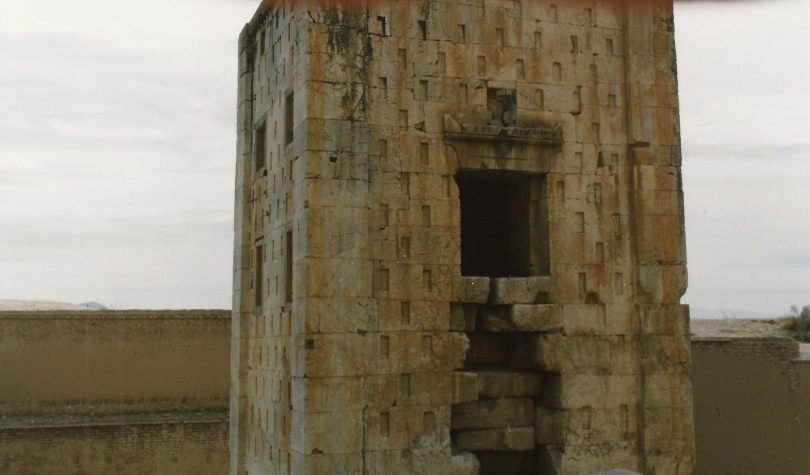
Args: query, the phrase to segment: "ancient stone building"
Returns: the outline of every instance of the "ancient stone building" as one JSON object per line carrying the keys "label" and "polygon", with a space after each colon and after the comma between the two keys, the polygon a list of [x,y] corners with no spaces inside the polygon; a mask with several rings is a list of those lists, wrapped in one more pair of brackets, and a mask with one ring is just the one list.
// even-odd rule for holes
{"label": "ancient stone building", "polygon": [[619,467],[653,475],[691,473],[694,462],[687,308],[679,304],[686,282],[676,71],[671,4],[629,11],[607,3],[488,0],[437,0],[348,7],[291,7],[291,2],[265,3],[242,32],[239,44],[238,132],[231,422],[231,474],[490,474],[521,473],[578,474]]}

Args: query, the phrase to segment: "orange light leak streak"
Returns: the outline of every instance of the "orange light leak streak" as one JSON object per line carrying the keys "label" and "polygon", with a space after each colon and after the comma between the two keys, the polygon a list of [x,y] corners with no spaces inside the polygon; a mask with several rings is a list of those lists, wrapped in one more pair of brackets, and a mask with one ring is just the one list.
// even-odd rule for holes
{"label": "orange light leak streak", "polygon": [[[413,0],[262,0],[258,10],[281,6],[325,8],[335,7],[364,8],[374,6],[384,6],[399,3],[406,3],[417,9],[425,1]],[[551,0],[543,0],[543,4],[579,4],[585,6],[592,6],[607,5],[617,7],[659,7],[673,4],[673,0],[602,0],[598,1],[578,0],[559,0],[555,2]],[[699,2],[730,3],[745,0],[674,0],[678,3],[695,3]],[[541,0],[518,0],[525,4],[534,2],[541,3]]]}

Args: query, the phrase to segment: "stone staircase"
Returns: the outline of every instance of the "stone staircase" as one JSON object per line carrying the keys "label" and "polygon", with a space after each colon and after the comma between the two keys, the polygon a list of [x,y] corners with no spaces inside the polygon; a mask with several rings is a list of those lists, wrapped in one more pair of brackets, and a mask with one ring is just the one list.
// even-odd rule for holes
{"label": "stone staircase", "polygon": [[451,431],[454,450],[474,453],[480,464],[480,474],[554,473],[543,446],[560,444],[561,429],[553,422],[559,419],[554,408],[547,404],[555,399],[557,373],[545,370],[538,357],[544,353],[538,347],[546,336],[562,332],[562,306],[548,303],[548,278],[541,277],[521,278],[502,278],[462,277],[456,283],[455,301],[451,306],[451,330],[466,332],[470,343],[462,370],[475,384],[474,399],[452,405]]}

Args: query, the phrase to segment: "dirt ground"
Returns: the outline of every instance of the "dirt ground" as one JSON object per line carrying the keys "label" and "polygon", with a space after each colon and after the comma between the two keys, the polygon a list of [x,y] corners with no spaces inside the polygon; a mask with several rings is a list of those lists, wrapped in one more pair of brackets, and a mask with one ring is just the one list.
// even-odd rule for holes
{"label": "dirt ground", "polygon": [[784,318],[771,318],[767,319],[692,319],[690,323],[692,336],[698,338],[725,338],[768,337],[786,337],[788,336],[783,327],[785,320]]}

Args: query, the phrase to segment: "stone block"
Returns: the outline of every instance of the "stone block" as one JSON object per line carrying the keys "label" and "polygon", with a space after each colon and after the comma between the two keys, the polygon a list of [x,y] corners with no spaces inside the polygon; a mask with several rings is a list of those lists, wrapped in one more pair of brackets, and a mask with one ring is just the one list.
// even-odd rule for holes
{"label": "stone block", "polygon": [[479,396],[478,374],[476,373],[459,371],[453,373],[453,396],[452,400],[454,404],[473,401],[477,400]]}
{"label": "stone block", "polygon": [[[618,468],[639,466],[638,448],[634,441],[609,441],[605,443],[580,445],[578,446],[566,445],[560,461],[560,473],[583,474],[606,474]],[[628,475],[619,471],[617,475]],[[656,474],[659,472],[647,472]]]}
{"label": "stone block", "polygon": [[514,427],[534,425],[534,402],[527,398],[497,398],[495,399],[487,399],[454,405],[452,409],[451,429],[455,430],[460,429],[474,429],[508,427]]}
{"label": "stone block", "polygon": [[550,277],[523,277],[521,278],[513,277],[511,278],[493,278],[491,288],[490,303],[496,305],[532,304],[545,301],[546,296],[550,288]]}
{"label": "stone block", "polygon": [[475,374],[477,378],[477,391],[478,397],[483,398],[524,397],[535,397],[540,395],[542,391],[542,375],[538,373],[527,372],[491,371],[477,371]]}
{"label": "stone block", "polygon": [[543,403],[546,407],[573,409],[585,407],[600,408],[614,408],[623,405],[633,405],[639,400],[640,394],[637,377],[633,375],[585,374],[567,371],[561,374],[556,374],[552,377],[547,377],[544,381],[545,388],[543,398]]}
{"label": "stone block", "polygon": [[618,335],[629,336],[637,334],[638,331],[639,319],[636,315],[636,306],[631,304],[605,304],[605,331],[607,335]]}
{"label": "stone block", "polygon": [[517,304],[510,307],[508,314],[509,319],[517,331],[524,332],[560,332],[563,328],[563,310],[560,305],[546,304]]}
{"label": "stone block", "polygon": [[688,305],[673,304],[662,304],[658,305],[640,305],[638,309],[641,320],[641,326],[645,334],[653,334],[675,336],[689,336],[689,309]]}
{"label": "stone block", "polygon": [[644,391],[646,404],[650,407],[692,407],[692,386],[689,374],[685,371],[673,372],[648,374],[644,376]]}
{"label": "stone block", "polygon": [[563,414],[563,431],[565,444],[576,446],[594,445],[625,440],[632,436],[635,432],[635,426],[629,425],[636,422],[635,411],[631,411],[627,405],[610,408],[592,408],[588,407],[577,409],[566,410]]}
{"label": "stone block", "polygon": [[558,334],[538,334],[534,339],[534,362],[541,369],[548,371],[555,371],[574,370],[578,372],[591,372],[608,371],[610,367],[610,344],[607,338],[599,336],[566,336]]}
{"label": "stone block", "polygon": [[555,445],[562,444],[565,438],[564,425],[564,415],[562,411],[540,407],[536,407],[535,437],[537,445]]}
{"label": "stone block", "polygon": [[455,276],[453,282],[453,301],[461,303],[485,303],[488,301],[490,292],[490,279],[485,277]]}
{"label": "stone block", "polygon": [[461,452],[459,453],[454,453],[451,458],[451,463],[450,470],[448,475],[478,475],[480,470],[480,464],[476,456],[468,452]]}
{"label": "stone block", "polygon": [[334,454],[320,453],[311,453],[303,454],[293,450],[291,453],[291,475],[331,475],[337,473],[358,473],[362,471],[363,461],[361,454],[357,453]]}
{"label": "stone block", "polygon": [[520,451],[533,450],[535,443],[535,430],[533,426],[530,427],[512,427],[492,429],[470,430],[459,431],[454,433],[453,439],[455,446],[462,450],[479,451],[491,450],[498,451]]}
{"label": "stone block", "polygon": [[567,304],[562,306],[562,320],[566,335],[606,335],[606,310],[604,305],[600,304]]}
{"label": "stone block", "polygon": [[292,418],[291,449],[301,453],[308,453],[319,452],[327,454],[333,454],[357,452],[362,448],[362,416],[360,411],[344,411],[313,413],[306,413],[298,411],[292,411]]}
{"label": "stone block", "polygon": [[475,330],[476,324],[476,317],[478,313],[478,306],[474,304],[468,304],[452,303],[450,311],[450,331],[471,331]]}
{"label": "stone block", "polygon": [[691,355],[691,349],[689,341],[679,337],[660,335],[646,335],[642,342],[643,360],[643,364],[647,372],[656,373],[678,373],[687,369],[690,363]]}

